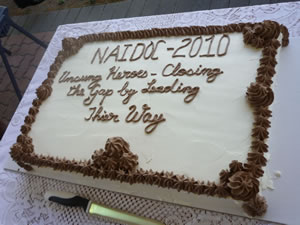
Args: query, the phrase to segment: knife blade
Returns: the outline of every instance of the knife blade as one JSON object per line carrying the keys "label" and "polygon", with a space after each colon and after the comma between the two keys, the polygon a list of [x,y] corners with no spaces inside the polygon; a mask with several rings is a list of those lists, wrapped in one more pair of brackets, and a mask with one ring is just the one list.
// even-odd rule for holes
{"label": "knife blade", "polygon": [[87,213],[96,215],[104,217],[109,219],[126,224],[133,225],[164,225],[160,222],[149,218],[135,215],[118,209],[114,209],[106,206],[102,204],[96,203],[90,200],[72,193],[67,192],[55,191],[47,191],[44,196],[45,199],[65,206],[74,207],[80,207]]}

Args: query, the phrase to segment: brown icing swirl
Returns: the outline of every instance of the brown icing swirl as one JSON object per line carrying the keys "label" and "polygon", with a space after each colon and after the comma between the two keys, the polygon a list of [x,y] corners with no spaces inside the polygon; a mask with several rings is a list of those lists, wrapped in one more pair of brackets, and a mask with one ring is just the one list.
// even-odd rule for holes
{"label": "brown icing swirl", "polygon": [[230,192],[229,192],[227,187],[222,185],[220,185],[216,187],[215,192],[216,195],[222,198],[225,198],[230,196]]}
{"label": "brown icing swirl", "polygon": [[[275,67],[277,63],[276,59],[273,57],[268,55],[264,55],[263,53],[263,57],[259,60],[260,64],[260,66],[271,65],[273,67]],[[275,54],[276,56],[276,52],[274,52]],[[274,50],[273,48],[272,51]],[[267,48],[269,48],[268,46]]]}
{"label": "brown icing swirl", "polygon": [[22,157],[22,145],[19,143],[15,143],[17,144],[13,144],[13,146],[11,148],[10,154],[13,159],[17,161],[19,161]]}
{"label": "brown icing swirl", "polygon": [[285,47],[289,44],[289,33],[287,27],[283,25],[280,25],[280,29],[282,33],[283,36],[282,41],[282,46]]}
{"label": "brown icing swirl", "polygon": [[105,150],[110,152],[110,156],[117,157],[122,157],[120,156],[124,153],[128,153],[130,152],[129,148],[129,144],[121,137],[113,137],[108,139],[105,146]]}
{"label": "brown icing swirl", "polygon": [[215,195],[217,186],[213,181],[212,183],[208,182],[204,191],[204,193],[210,196],[211,196]]}
{"label": "brown icing swirl", "polygon": [[261,48],[268,44],[272,39],[277,39],[280,33],[280,27],[278,23],[273,21],[268,21],[268,20],[261,23],[252,24],[248,24],[244,26],[242,33],[243,31],[244,42],[256,48]]}
{"label": "brown icing swirl", "polygon": [[252,177],[258,178],[263,176],[264,172],[261,168],[261,166],[259,165],[246,163],[244,164],[245,170],[245,171],[250,173],[254,176]]}
{"label": "brown icing swirl", "polygon": [[17,143],[24,144],[22,145],[32,144],[32,139],[26,135],[22,134],[18,136],[17,139]]}
{"label": "brown icing swirl", "polygon": [[178,190],[176,191],[184,190],[189,180],[183,175],[178,175],[173,178],[176,178],[175,185],[174,183],[174,188]]}
{"label": "brown icing swirl", "polygon": [[248,162],[251,162],[249,163],[259,165],[263,166],[266,166],[266,163],[267,161],[263,154],[259,152],[249,152],[248,155],[248,159],[247,157]]}
{"label": "brown icing swirl", "polygon": [[269,133],[267,129],[267,128],[264,127],[259,125],[256,125],[252,130],[252,137],[256,138],[262,141],[266,139],[267,137],[268,139]]}
{"label": "brown icing swirl", "polygon": [[198,183],[193,179],[195,178],[188,178],[188,181],[185,186],[183,190],[187,191],[188,193],[193,192],[195,184]]}
{"label": "brown icing swirl", "polygon": [[164,172],[163,179],[163,186],[169,188],[173,187],[174,183],[175,183],[174,179],[174,175],[173,172],[166,172],[165,174]]}
{"label": "brown icing swirl", "polygon": [[243,204],[243,208],[247,214],[253,217],[258,216],[262,216],[266,213],[268,205],[267,204],[265,198],[259,195],[255,196],[257,197],[251,199],[246,203]]}
{"label": "brown icing swirl", "polygon": [[35,116],[39,111],[39,109],[37,107],[33,106],[29,109],[29,112],[28,113],[33,116]]}
{"label": "brown icing swirl", "polygon": [[206,187],[206,186],[203,181],[197,181],[194,186],[193,193],[198,194],[198,195],[203,194]]}
{"label": "brown icing swirl", "polygon": [[270,128],[271,126],[271,122],[267,119],[269,118],[259,115],[255,117],[254,127],[255,126],[261,126],[265,128]]}
{"label": "brown icing swirl", "polygon": [[42,101],[46,100],[51,94],[52,92],[52,87],[49,85],[43,84],[45,85],[41,85],[37,90],[36,93],[39,99]]}
{"label": "brown icing swirl", "polygon": [[145,173],[145,183],[147,183],[151,185],[153,184],[155,180],[153,179],[155,179],[154,176],[154,172],[150,169],[151,170],[146,170]]}
{"label": "brown icing swirl", "polygon": [[129,145],[123,138],[119,137],[114,137],[108,139],[105,146],[105,151],[103,150],[96,150],[92,156],[92,158],[95,167],[100,168],[107,170],[122,170],[127,172],[132,171],[134,171],[138,164],[138,159],[137,155],[134,155],[129,149]]}
{"label": "brown icing swirl", "polygon": [[29,115],[26,116],[24,121],[26,124],[31,125],[35,120],[35,116],[29,114]]}
{"label": "brown icing swirl", "polygon": [[242,171],[243,169],[243,165],[242,163],[237,161],[238,160],[234,160],[229,164],[230,172],[232,173],[239,172],[237,171]]}
{"label": "brown icing swirl", "polygon": [[252,140],[251,149],[254,151],[262,153],[267,152],[268,152],[268,147],[267,143],[266,145],[264,141],[260,140],[254,140],[253,142]]}
{"label": "brown icing swirl", "polygon": [[38,108],[41,104],[41,100],[37,98],[33,100],[32,105]]}
{"label": "brown icing swirl", "polygon": [[75,55],[83,45],[83,43],[82,38],[77,38],[79,39],[73,38],[65,38],[62,40],[62,44],[63,50],[68,52],[68,56]]}
{"label": "brown icing swirl", "polygon": [[259,181],[254,178],[251,174],[248,173],[243,171],[239,171],[229,178],[229,183],[227,184],[228,186],[231,190],[231,194],[234,199],[246,201],[252,198],[258,193],[259,189]]}
{"label": "brown icing swirl", "polygon": [[256,78],[256,82],[262,84],[262,85],[270,87],[271,86],[273,82],[271,77],[267,76],[266,76],[263,74],[259,74]]}
{"label": "brown icing swirl", "polygon": [[47,78],[54,79],[55,78],[57,73],[53,71],[50,70],[47,75],[49,77]]}
{"label": "brown icing swirl", "polygon": [[272,78],[275,74],[276,72],[274,66],[267,64],[269,65],[264,65],[259,67],[257,70],[258,75],[262,75]]}
{"label": "brown icing swirl", "polygon": [[257,83],[251,83],[250,88],[249,86],[246,95],[249,103],[253,106],[258,107],[262,106],[264,107],[268,106],[272,103],[274,99],[274,95],[272,90],[271,88],[267,88]]}
{"label": "brown icing swirl", "polygon": [[49,78],[45,79],[42,83],[43,85],[47,85],[51,86],[53,83],[53,79]]}
{"label": "brown icing swirl", "polygon": [[219,174],[221,184],[222,183],[227,183],[228,181],[229,176],[230,178],[230,172],[227,170],[222,170]]}
{"label": "brown icing swirl", "polygon": [[33,167],[29,165],[19,161],[20,162],[17,162],[18,165],[28,171],[32,171],[33,169]]}
{"label": "brown icing swirl", "polygon": [[144,184],[145,182],[145,174],[144,176],[145,172],[143,169],[138,169],[140,170],[137,170],[135,174],[135,178],[137,183],[141,183]]}
{"label": "brown icing swirl", "polygon": [[268,118],[272,116],[272,112],[267,108],[269,107],[259,107],[254,113],[254,115],[258,116],[262,116]]}
{"label": "brown icing swirl", "polygon": [[22,134],[27,135],[31,129],[31,126],[26,124],[24,124],[23,126],[22,124],[20,131],[21,129]]}

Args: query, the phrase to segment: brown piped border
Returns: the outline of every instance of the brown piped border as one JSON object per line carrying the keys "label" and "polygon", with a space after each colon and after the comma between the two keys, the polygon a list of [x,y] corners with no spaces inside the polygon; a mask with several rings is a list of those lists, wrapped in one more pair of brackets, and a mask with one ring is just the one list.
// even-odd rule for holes
{"label": "brown piped border", "polygon": [[[48,77],[37,90],[37,98],[33,100],[32,106],[29,110],[28,114],[21,129],[22,134],[17,137],[17,141],[11,148],[11,157],[22,167],[27,170],[33,170],[32,166],[45,167],[50,167],[55,170],[66,171],[81,173],[85,176],[91,176],[95,178],[106,178],[132,184],[137,183],[156,185],[160,187],[176,189],[179,191],[185,191],[197,194],[205,194],[209,196],[216,196],[222,198],[230,197],[234,199],[241,200],[245,203],[243,207],[252,216],[262,215],[266,210],[266,204],[264,198],[258,195],[259,187],[259,183],[258,178],[263,176],[263,172],[262,167],[266,165],[266,159],[263,154],[268,151],[268,147],[265,142],[269,135],[268,130],[270,123],[271,112],[268,107],[273,103],[274,95],[271,88],[272,78],[275,74],[276,56],[278,47],[280,46],[278,39],[279,34],[282,34],[282,46],[287,46],[289,41],[289,34],[287,28],[273,21],[265,21],[258,23],[244,23],[232,24],[224,26],[213,26],[201,27],[197,26],[169,28],[134,31],[129,31],[110,33],[105,33],[84,35],[77,38],[65,38],[62,42],[63,49],[58,54],[48,73]],[[28,135],[34,122],[40,106],[51,94],[53,80],[65,59],[77,53],[84,44],[90,42],[110,40],[116,41],[128,39],[142,39],[154,37],[184,36],[187,35],[208,35],[226,33],[232,33],[235,32],[242,32],[245,44],[251,45],[256,48],[262,48],[262,53],[255,83],[251,83],[247,90],[246,97],[253,110],[255,117],[252,132],[252,140],[251,149],[248,154],[247,162],[243,164],[235,160],[230,163],[229,168],[220,172],[220,183],[199,181],[182,175],[173,174],[172,172],[155,172],[151,170],[136,169],[137,162],[128,159],[134,167],[127,169],[109,170],[104,167],[100,167],[92,160],[79,161],[57,158],[50,156],[39,155],[34,152],[34,147],[31,139]],[[101,160],[102,151],[99,155]]]}

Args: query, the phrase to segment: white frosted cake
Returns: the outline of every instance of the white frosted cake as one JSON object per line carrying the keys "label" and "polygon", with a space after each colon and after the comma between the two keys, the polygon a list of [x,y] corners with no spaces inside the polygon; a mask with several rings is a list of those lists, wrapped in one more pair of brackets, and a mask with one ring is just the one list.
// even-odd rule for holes
{"label": "white frosted cake", "polygon": [[265,21],[261,23],[249,24],[232,24],[225,26],[171,28],[84,35],[78,38],[67,38],[63,40],[63,47],[49,71],[48,77],[37,90],[37,98],[35,99],[15,144],[11,148],[11,156],[20,166],[31,171],[35,166],[52,168],[56,170],[81,173],[87,176],[92,176],[100,181],[108,179],[130,183],[133,190],[137,184],[149,185],[220,198],[242,200],[247,213],[253,216],[261,216],[266,210],[266,203],[263,197],[259,195],[259,183],[264,171],[267,161],[264,155],[268,150],[267,141],[269,134],[271,112],[269,108],[273,101],[272,81],[275,71],[277,48],[288,45],[288,33],[285,27],[272,21]]}

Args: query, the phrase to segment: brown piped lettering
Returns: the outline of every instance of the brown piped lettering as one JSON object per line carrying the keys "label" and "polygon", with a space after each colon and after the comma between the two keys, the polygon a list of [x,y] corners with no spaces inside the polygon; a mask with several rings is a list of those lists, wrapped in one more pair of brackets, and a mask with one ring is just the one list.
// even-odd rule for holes
{"label": "brown piped lettering", "polygon": [[212,35],[212,36],[204,40],[206,41],[210,41],[207,53],[208,54],[200,55],[200,57],[213,57],[216,55],[214,54],[209,53],[211,52],[211,47],[215,37],[215,35]]}
{"label": "brown piped lettering", "polygon": [[200,89],[201,88],[197,86],[193,87],[189,86],[184,86],[183,88],[183,83],[178,84],[179,79],[177,79],[169,86],[154,86],[155,82],[156,84],[156,79],[154,79],[150,82],[146,84],[148,84],[148,87],[141,90],[141,93],[145,94],[146,93],[150,93],[148,94],[155,93],[183,93],[183,94],[187,93],[188,95],[184,98],[184,102],[187,103],[188,103],[192,102],[197,95]]}
{"label": "brown piped lettering", "polygon": [[[217,55],[219,56],[223,56],[227,54],[228,49],[230,42],[230,37],[226,34],[224,34],[220,39],[218,44],[217,51]],[[227,42],[223,53],[220,53],[220,49],[223,38],[226,38],[227,40]]]}
{"label": "brown piped lettering", "polygon": [[125,70],[121,72],[119,67],[114,66],[109,69],[109,73],[106,79],[107,80],[111,78],[113,80],[120,80],[124,78],[124,79],[141,78],[146,78],[148,75],[148,71],[144,70],[134,71],[127,71]]}
{"label": "brown piped lettering", "polygon": [[152,108],[145,104],[144,104],[142,108],[143,109],[142,113],[139,114],[139,112],[135,110],[137,109],[136,105],[131,105],[129,108],[130,111],[125,120],[128,123],[136,123],[140,121],[141,119],[143,122],[144,123],[149,123],[145,128],[145,133],[149,134],[153,132],[160,123],[166,121],[166,120],[162,114],[158,115],[158,114],[151,115],[153,114],[148,111]]}
{"label": "brown piped lettering", "polygon": [[110,57],[114,57],[115,58],[115,62],[119,61],[118,60],[119,55],[120,45],[116,45],[118,46],[114,48],[111,52],[106,58],[104,62],[105,64]]}
{"label": "brown piped lettering", "polygon": [[110,47],[106,47],[106,48],[103,55],[101,54],[101,50],[102,49],[98,48],[94,55],[92,61],[91,59],[91,63],[92,65],[97,56],[99,57],[99,64],[102,64],[102,62],[109,48]]}
{"label": "brown piped lettering", "polygon": [[[137,43],[137,45],[136,45],[134,50],[132,54],[131,53],[130,61],[135,61],[141,58],[143,55],[145,51],[145,44],[143,43]],[[135,55],[139,46],[140,46],[142,47],[140,52],[139,55]]]}
{"label": "brown piped lettering", "polygon": [[179,63],[175,66],[172,64],[167,64],[164,68],[162,72],[162,75],[166,77],[171,76],[197,76],[206,75],[207,77],[207,82],[210,83],[214,81],[218,75],[222,74],[224,72],[219,68],[202,68],[202,65],[199,65],[197,69],[193,70],[193,69],[183,69],[181,63]]}
{"label": "brown piped lettering", "polygon": [[126,61],[128,60],[125,58],[124,58],[126,54],[129,47],[132,47],[132,44],[125,44],[124,47],[125,45],[125,49],[121,58],[121,59],[118,60],[119,62]]}
{"label": "brown piped lettering", "polygon": [[124,98],[122,102],[123,104],[127,104],[133,95],[134,95],[138,92],[134,89],[128,89],[129,83],[127,80],[121,89],[117,91],[120,95],[121,96],[126,96],[126,98]]}
{"label": "brown piped lettering", "polygon": [[103,106],[100,105],[98,109],[96,108],[98,107],[92,107],[88,109],[92,111],[92,112],[88,118],[83,118],[87,121],[92,120],[94,123],[95,119],[97,121],[101,121],[103,122],[112,120],[114,122],[119,122],[118,115],[113,113],[112,112],[108,113],[104,110]]}

